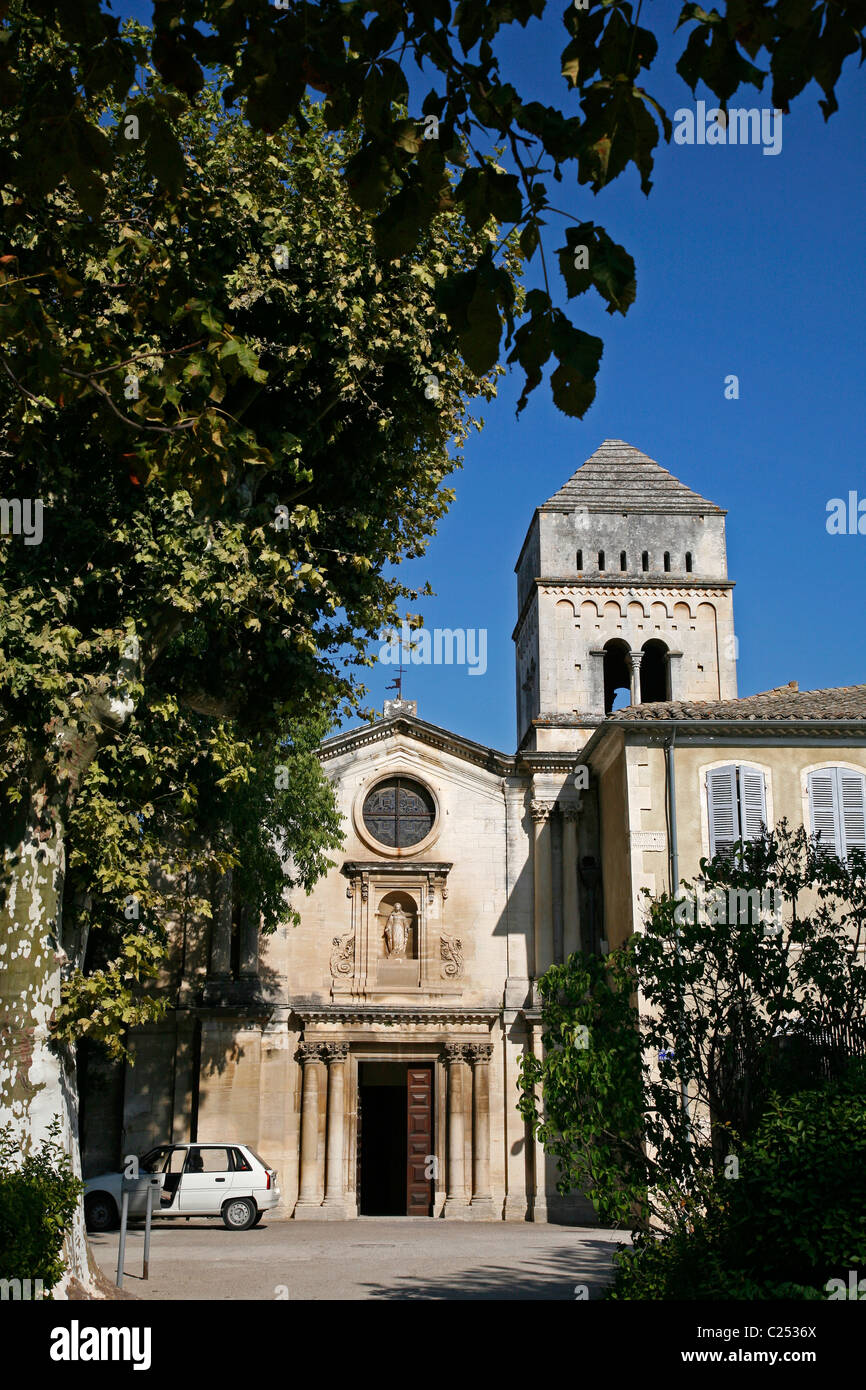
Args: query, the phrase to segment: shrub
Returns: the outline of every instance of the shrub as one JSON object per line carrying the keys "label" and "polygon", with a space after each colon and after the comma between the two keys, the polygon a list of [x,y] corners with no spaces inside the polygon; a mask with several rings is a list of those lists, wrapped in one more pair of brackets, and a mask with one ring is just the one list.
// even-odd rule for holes
{"label": "shrub", "polygon": [[849,1269],[866,1270],[866,1101],[859,1077],[853,1072],[847,1079],[789,1096],[772,1095],[757,1131],[740,1155],[738,1179],[718,1180],[702,1207],[665,1239],[639,1233],[633,1246],[616,1255],[617,1276],[609,1297],[616,1299],[826,1299],[825,1285],[831,1277],[845,1278]]}
{"label": "shrub", "polygon": [[34,1153],[21,1157],[17,1140],[13,1137],[11,1124],[0,1128],[0,1279],[40,1280],[47,1291],[57,1284],[65,1270],[61,1255],[64,1237],[69,1228],[84,1185],[73,1174],[69,1157],[57,1142],[59,1122],[55,1121],[40,1146]]}

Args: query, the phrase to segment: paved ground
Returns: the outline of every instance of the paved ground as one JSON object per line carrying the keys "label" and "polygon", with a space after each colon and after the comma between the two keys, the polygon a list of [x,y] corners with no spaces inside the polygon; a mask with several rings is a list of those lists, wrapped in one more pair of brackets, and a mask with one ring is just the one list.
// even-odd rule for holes
{"label": "paved ground", "polygon": [[[142,1281],[143,1229],[131,1227],[127,1236],[124,1289],[143,1299],[431,1300],[575,1300],[575,1285],[588,1285],[589,1298],[597,1298],[611,1277],[611,1255],[625,1234],[596,1229],[522,1223],[460,1223],[418,1218],[362,1218],[347,1222],[297,1222],[265,1219],[259,1227],[242,1233],[228,1232],[221,1223],[204,1221],[166,1221],[154,1223],[150,1255],[150,1280]],[[91,1245],[102,1270],[113,1279],[116,1269],[118,1235],[91,1235]]]}

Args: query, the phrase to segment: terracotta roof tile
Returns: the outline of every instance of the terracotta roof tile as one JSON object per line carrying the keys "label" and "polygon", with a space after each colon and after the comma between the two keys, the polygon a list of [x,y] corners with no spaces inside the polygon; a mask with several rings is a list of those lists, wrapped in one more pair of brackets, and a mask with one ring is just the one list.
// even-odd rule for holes
{"label": "terracotta roof tile", "polygon": [[632,722],[660,720],[710,720],[732,722],[759,720],[801,721],[806,720],[866,720],[866,684],[800,692],[795,681],[786,686],[736,699],[720,701],[672,701],[647,703],[618,710],[608,717],[613,722]]}

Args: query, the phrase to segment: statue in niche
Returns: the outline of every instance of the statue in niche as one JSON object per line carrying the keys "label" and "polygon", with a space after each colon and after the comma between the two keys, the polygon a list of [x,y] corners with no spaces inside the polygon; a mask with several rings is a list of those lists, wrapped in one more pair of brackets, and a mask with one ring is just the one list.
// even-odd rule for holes
{"label": "statue in niche", "polygon": [[388,958],[405,958],[408,942],[411,919],[398,902],[389,914],[384,931],[385,944]]}

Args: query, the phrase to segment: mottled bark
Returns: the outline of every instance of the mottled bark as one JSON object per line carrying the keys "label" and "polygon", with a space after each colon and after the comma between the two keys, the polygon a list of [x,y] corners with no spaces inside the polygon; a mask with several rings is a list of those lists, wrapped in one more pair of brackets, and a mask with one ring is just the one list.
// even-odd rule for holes
{"label": "mottled bark", "polygon": [[[68,1051],[52,1044],[51,1026],[65,969],[80,964],[84,942],[64,940],[62,909],[65,853],[62,815],[59,806],[51,803],[42,789],[32,795],[19,835],[3,838],[3,897],[0,912],[0,1123],[11,1123],[23,1153],[37,1148],[55,1117],[60,1121],[59,1141],[71,1157],[74,1173],[81,1174],[78,1134],[78,1098],[75,1061]],[[80,1205],[64,1251],[68,1271],[88,1286],[94,1266],[85,1239],[83,1209]]]}

